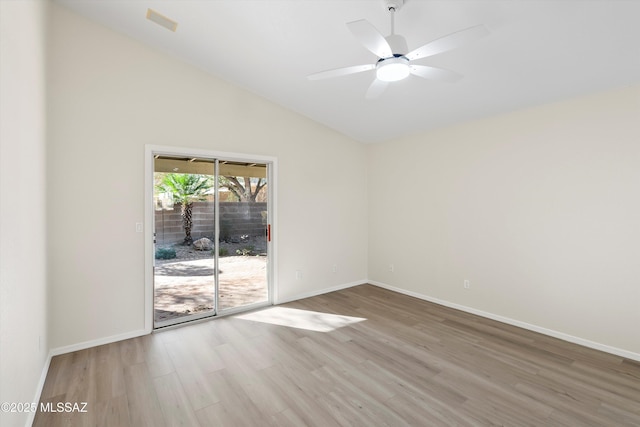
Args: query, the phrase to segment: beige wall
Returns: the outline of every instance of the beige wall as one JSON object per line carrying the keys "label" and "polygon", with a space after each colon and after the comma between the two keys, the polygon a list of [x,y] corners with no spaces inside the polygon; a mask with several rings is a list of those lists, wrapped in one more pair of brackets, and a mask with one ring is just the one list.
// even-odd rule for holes
{"label": "beige wall", "polygon": [[[74,14],[52,4],[51,59],[49,66],[49,129],[48,180],[50,191],[48,252],[50,267],[51,346],[55,348],[121,335],[144,328],[144,234],[135,232],[135,223],[144,220],[144,145],[149,144],[272,156],[278,159],[278,255],[278,296],[280,301],[367,279],[366,176],[366,147],[311,121]],[[302,280],[295,279],[295,270],[302,270]],[[332,264],[339,263],[338,273],[332,273]],[[79,198],[78,211],[70,208]]]}
{"label": "beige wall", "polygon": [[[640,128],[640,85],[517,112],[372,146],[369,151],[370,188],[369,217],[369,279],[391,287],[557,332],[562,336],[572,337],[640,355]],[[464,279],[470,280],[470,290],[462,289]],[[394,272],[388,270],[393,262]]]}
{"label": "beige wall", "polygon": [[[33,402],[45,363],[48,349],[47,338],[46,272],[45,157],[45,41],[46,3],[39,1],[0,1],[0,402]],[[24,426],[29,418],[29,413],[0,413],[0,426]]]}

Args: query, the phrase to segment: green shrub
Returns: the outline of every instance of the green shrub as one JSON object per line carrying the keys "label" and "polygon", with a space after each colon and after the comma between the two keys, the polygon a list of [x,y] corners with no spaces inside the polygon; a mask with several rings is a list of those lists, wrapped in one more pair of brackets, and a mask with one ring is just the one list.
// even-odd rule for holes
{"label": "green shrub", "polygon": [[[228,251],[226,248],[220,247],[219,246],[218,252],[218,256],[226,256],[228,255]],[[215,249],[211,250],[211,255],[214,256],[215,254]]]}
{"label": "green shrub", "polygon": [[173,259],[177,257],[177,255],[175,249],[171,248],[157,248],[155,254],[155,259]]}

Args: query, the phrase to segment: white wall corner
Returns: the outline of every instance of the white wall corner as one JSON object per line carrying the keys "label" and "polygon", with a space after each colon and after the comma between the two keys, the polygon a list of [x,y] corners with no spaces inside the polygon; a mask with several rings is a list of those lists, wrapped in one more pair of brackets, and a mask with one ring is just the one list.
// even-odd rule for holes
{"label": "white wall corner", "polygon": [[274,299],[274,305],[277,305],[299,300],[333,292],[357,286],[369,283],[365,278],[361,280],[355,281],[334,286],[304,293],[298,294],[294,296],[287,297]]}
{"label": "white wall corner", "polygon": [[144,329],[141,329],[117,335],[105,337],[97,339],[51,349],[50,356],[55,356],[99,346],[137,337],[147,335],[150,333]]}

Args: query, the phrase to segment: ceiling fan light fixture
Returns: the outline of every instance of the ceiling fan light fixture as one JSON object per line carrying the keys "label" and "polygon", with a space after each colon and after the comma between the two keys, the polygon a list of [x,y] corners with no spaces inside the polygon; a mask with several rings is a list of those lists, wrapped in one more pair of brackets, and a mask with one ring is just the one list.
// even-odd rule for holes
{"label": "ceiling fan light fixture", "polygon": [[402,56],[400,57],[389,58],[379,61],[377,65],[376,76],[379,80],[387,82],[393,82],[402,80],[409,76],[410,72],[409,62],[407,58]]}

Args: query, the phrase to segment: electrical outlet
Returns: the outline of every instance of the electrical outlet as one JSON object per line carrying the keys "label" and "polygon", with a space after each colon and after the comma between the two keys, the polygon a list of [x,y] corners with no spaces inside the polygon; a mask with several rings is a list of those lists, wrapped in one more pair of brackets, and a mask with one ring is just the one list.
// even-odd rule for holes
{"label": "electrical outlet", "polygon": [[390,272],[394,272],[394,264],[390,264],[389,266],[389,270]]}
{"label": "electrical outlet", "polygon": [[464,289],[470,289],[470,281],[468,280],[464,280],[464,281],[463,285]]}

